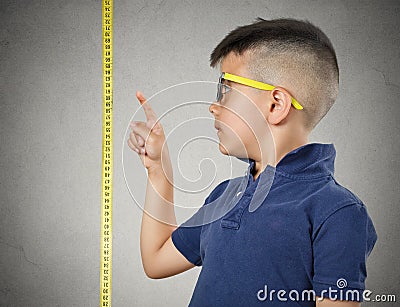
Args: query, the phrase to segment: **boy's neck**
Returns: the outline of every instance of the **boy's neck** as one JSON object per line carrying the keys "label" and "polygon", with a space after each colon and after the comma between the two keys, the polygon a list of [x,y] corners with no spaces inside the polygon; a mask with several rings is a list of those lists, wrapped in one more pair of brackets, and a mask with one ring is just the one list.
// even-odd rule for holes
{"label": "boy's neck", "polygon": [[[276,161],[275,165],[271,165],[275,167],[283,157],[288,153],[297,148],[307,144],[309,143],[308,137],[303,137],[305,138],[297,139],[296,142],[279,144],[280,143],[276,143]],[[251,171],[251,172],[253,176],[253,180],[254,182],[269,163],[267,162],[269,161],[264,161],[260,159],[254,159],[255,163],[254,167]]]}

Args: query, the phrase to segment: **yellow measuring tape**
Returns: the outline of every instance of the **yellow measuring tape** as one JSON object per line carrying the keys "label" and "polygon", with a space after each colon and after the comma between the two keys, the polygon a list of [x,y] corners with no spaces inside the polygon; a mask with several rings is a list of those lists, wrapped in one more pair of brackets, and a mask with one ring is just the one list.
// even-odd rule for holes
{"label": "yellow measuring tape", "polygon": [[103,111],[102,134],[102,174],[101,209],[101,249],[100,262],[100,307],[111,306],[112,278],[112,186],[113,164],[113,151],[112,118],[113,99],[112,86],[112,50],[113,0],[103,0],[102,5],[102,29],[103,73]]}

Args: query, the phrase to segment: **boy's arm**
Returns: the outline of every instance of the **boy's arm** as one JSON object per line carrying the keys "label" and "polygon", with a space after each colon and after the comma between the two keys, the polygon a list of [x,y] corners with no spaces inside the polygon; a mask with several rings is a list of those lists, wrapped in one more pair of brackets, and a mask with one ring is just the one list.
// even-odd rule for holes
{"label": "boy's arm", "polygon": [[352,301],[334,300],[331,300],[327,298],[324,298],[322,301],[320,297],[316,296],[316,307],[358,307],[362,306],[360,302]]}
{"label": "boy's arm", "polygon": [[184,257],[176,248],[172,241],[171,236],[172,232],[177,228],[175,215],[174,210],[172,169],[167,159],[166,168],[157,168],[148,170],[148,176],[144,212],[142,217],[142,221],[140,239],[140,245],[142,262],[145,273],[150,278],[156,279],[168,277],[185,271],[195,266]]}
{"label": "boy's arm", "polygon": [[147,276],[151,278],[164,278],[184,271],[194,266],[177,250],[171,240],[171,234],[176,227],[176,220],[174,212],[173,199],[173,175],[171,162],[169,156],[168,147],[165,141],[165,135],[163,128],[151,106],[141,92],[137,91],[136,95],[146,115],[146,122],[137,122],[131,123],[132,132],[130,134],[128,141],[128,146],[133,150],[137,152],[143,164],[148,169],[148,176],[144,209],[142,220],[140,239],[140,246],[142,262],[144,270]]}

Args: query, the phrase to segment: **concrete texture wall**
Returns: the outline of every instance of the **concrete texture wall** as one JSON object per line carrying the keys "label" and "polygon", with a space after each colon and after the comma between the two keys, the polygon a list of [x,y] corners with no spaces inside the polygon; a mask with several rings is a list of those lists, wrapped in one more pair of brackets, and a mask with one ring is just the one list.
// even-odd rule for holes
{"label": "concrete texture wall", "polygon": [[[355,193],[364,201],[375,224],[379,239],[368,261],[367,288],[376,293],[394,293],[399,301],[400,273],[398,262],[400,256],[399,223],[399,157],[400,37],[400,1],[314,1],[310,0],[272,1],[139,1],[117,0],[114,9],[114,130],[115,146],[114,199],[113,306],[187,306],[200,269],[196,268],[165,280],[150,280],[144,274],[140,259],[139,236],[142,211],[132,198],[125,183],[121,157],[123,152],[135,168],[125,169],[126,173],[135,174],[135,184],[130,187],[143,198],[146,176],[137,156],[121,146],[128,123],[138,106],[134,92],[139,89],[148,97],[169,86],[191,80],[217,81],[218,73],[208,67],[209,54],[219,41],[234,27],[252,22],[258,16],[265,18],[288,17],[307,19],[322,28],[335,46],[340,66],[341,91],[337,102],[312,135],[312,141],[333,142],[337,150],[336,179]],[[25,0],[21,1],[1,0],[0,5],[0,118],[1,131],[0,188],[0,306],[97,306],[99,302],[100,206],[102,86],[101,45],[101,1]],[[198,207],[214,186],[224,178],[219,178],[210,188],[190,198]],[[217,156],[217,146],[210,146],[204,156]],[[185,160],[183,168],[196,169],[192,161]],[[382,303],[378,306],[397,306],[393,303]],[[203,106],[200,111],[207,115],[207,107]],[[238,174],[245,168],[240,163]]]}

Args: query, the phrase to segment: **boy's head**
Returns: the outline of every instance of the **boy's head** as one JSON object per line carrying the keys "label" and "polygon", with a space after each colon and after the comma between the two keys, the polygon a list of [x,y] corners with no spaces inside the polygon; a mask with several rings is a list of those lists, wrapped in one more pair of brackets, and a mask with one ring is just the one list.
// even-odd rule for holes
{"label": "boy's head", "polygon": [[[237,97],[233,92],[243,93],[242,97],[247,96],[255,105],[263,120],[267,122],[275,139],[281,137],[286,139],[290,132],[291,138],[302,137],[310,132],[327,113],[337,98],[339,83],[339,71],[335,51],[329,39],[320,29],[309,22],[293,19],[285,19],[265,20],[259,17],[254,23],[236,28],[227,35],[216,47],[210,55],[210,66],[214,68],[219,64],[220,71],[248,78],[275,86],[272,90],[262,90],[227,80],[222,81],[234,89],[223,95],[221,101],[211,105],[210,109],[217,121],[217,126],[221,128],[220,139],[223,133],[222,126],[226,125],[247,147],[246,140],[250,142],[249,132],[239,135],[245,130],[244,126],[249,126],[254,121],[252,117],[246,117],[246,113],[255,113],[248,104],[240,106]],[[292,96],[300,103],[303,109],[296,109],[292,104]],[[241,129],[236,130],[240,121],[239,116],[246,121]],[[257,127],[251,127],[258,138]]]}

